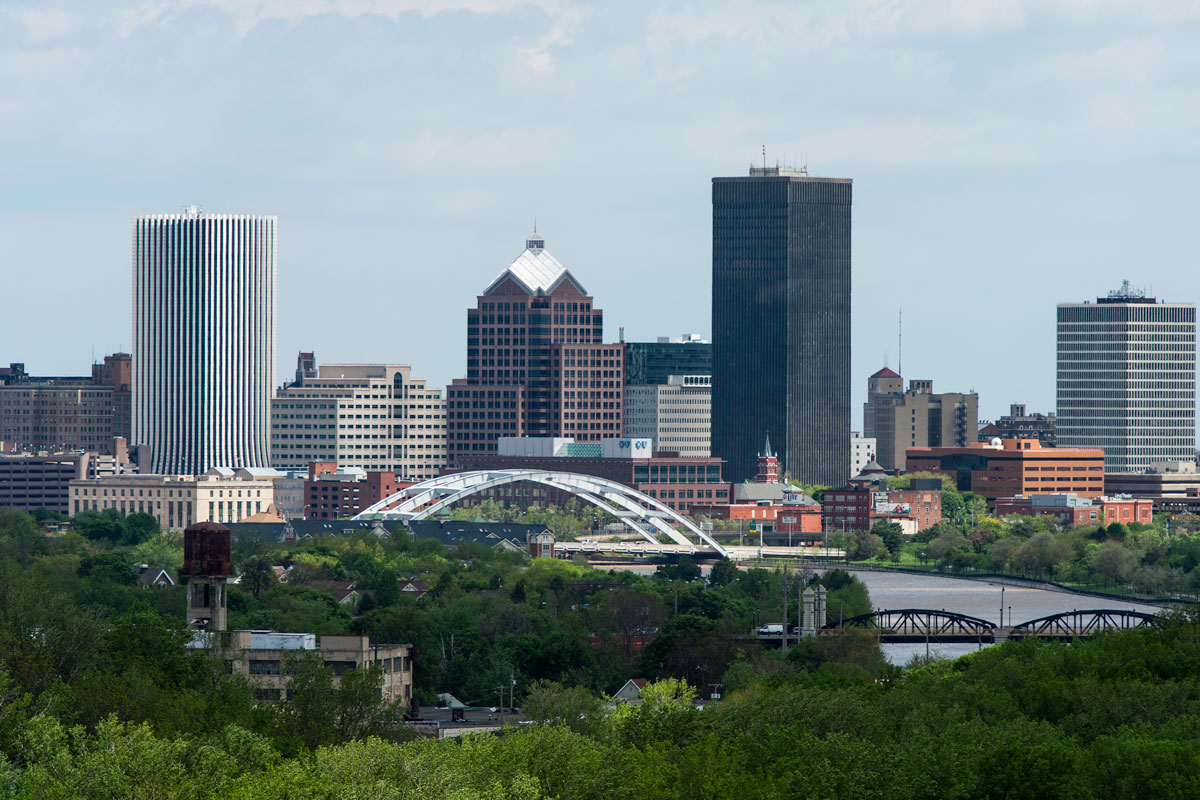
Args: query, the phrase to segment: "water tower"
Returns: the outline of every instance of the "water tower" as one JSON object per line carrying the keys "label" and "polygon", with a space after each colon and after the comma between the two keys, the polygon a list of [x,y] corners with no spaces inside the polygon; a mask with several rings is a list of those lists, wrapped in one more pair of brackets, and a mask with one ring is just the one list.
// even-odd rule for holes
{"label": "water tower", "polygon": [[231,534],[229,528],[213,522],[201,522],[188,527],[184,532],[184,564],[179,576],[187,581],[187,619],[189,627],[200,630],[221,631],[227,629],[227,580],[232,577],[231,562]]}

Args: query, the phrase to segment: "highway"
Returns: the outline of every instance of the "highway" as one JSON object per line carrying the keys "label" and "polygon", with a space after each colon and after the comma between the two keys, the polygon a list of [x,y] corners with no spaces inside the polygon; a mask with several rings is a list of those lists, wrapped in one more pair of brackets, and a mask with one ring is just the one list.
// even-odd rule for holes
{"label": "highway", "polygon": [[[555,541],[554,546],[556,553],[586,553],[649,555],[688,555],[706,557],[715,556],[714,550],[705,545],[656,544],[644,541],[601,542],[580,540],[576,541]],[[729,552],[729,557],[736,561],[747,561],[762,558],[784,558],[807,559],[823,558],[844,559],[843,551],[831,548],[800,546],[774,546],[724,545]]]}

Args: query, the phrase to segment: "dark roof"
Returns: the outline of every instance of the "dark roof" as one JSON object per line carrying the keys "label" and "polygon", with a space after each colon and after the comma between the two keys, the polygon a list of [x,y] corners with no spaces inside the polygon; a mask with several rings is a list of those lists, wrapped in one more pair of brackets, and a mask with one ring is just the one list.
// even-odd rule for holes
{"label": "dark roof", "polygon": [[207,531],[220,532],[229,532],[231,529],[223,525],[209,521],[204,521],[188,526],[184,532],[203,532]]}
{"label": "dark roof", "polygon": [[524,549],[529,534],[548,530],[545,525],[514,523],[496,523],[465,521],[448,521],[423,520],[410,522],[408,526],[414,538],[434,538],[451,547],[459,541],[468,540],[494,546],[505,540],[518,547]]}
{"label": "dark roof", "polygon": [[900,378],[901,376],[896,372],[887,367],[884,367],[869,377],[874,378]]}

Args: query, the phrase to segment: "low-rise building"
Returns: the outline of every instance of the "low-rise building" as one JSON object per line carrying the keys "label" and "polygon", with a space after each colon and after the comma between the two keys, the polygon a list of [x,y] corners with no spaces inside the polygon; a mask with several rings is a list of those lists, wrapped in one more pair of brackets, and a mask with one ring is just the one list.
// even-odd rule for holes
{"label": "low-rise building", "polygon": [[1065,527],[1111,524],[1115,522],[1150,524],[1153,520],[1153,502],[1146,499],[1135,499],[1127,496],[1091,498],[1082,498],[1075,494],[1068,493],[1003,498],[996,501],[995,511],[998,516],[1013,515],[1052,517]]}
{"label": "low-rise building", "polygon": [[[534,437],[499,438],[497,454],[460,454],[457,464],[462,471],[479,470],[527,469],[577,473],[607,479],[633,488],[680,512],[689,513],[693,505],[729,503],[730,485],[722,480],[720,458],[693,458],[655,454],[648,439],[607,439],[597,442],[575,442],[574,438]],[[475,496],[477,502],[489,497],[507,505],[561,505],[568,499],[558,490],[538,485],[501,487],[490,493],[482,492]]]}
{"label": "low-rise building", "polygon": [[1056,416],[1053,411],[1048,414],[1027,413],[1025,404],[1010,404],[1010,414],[998,418],[993,422],[982,424],[978,432],[978,442],[989,442],[992,438],[1008,439],[1037,439],[1048,447],[1054,447],[1056,443]]}
{"label": "low-rise building", "polygon": [[0,455],[0,507],[31,511],[40,507],[63,514],[70,513],[70,486],[73,481],[130,473],[137,468],[127,458],[124,440],[118,440],[109,448],[114,454],[104,454],[96,452],[22,453]]}
{"label": "low-rise building", "polygon": [[274,503],[274,479],[279,475],[273,471],[215,468],[202,476],[168,475],[117,475],[91,479],[73,480],[69,482],[70,502],[69,513],[73,515],[85,510],[102,511],[111,507],[123,514],[143,512],[153,515],[164,530],[180,530],[199,522],[233,523],[263,512]]}
{"label": "low-rise building", "polygon": [[993,440],[988,443],[974,443],[965,447],[929,447],[909,448],[907,455],[907,468],[909,472],[923,471],[944,474],[954,479],[958,491],[971,491],[985,498],[991,506],[999,499],[1021,495],[1073,493],[1081,497],[1098,498],[1105,492],[1104,451],[1096,448],[1045,447],[1039,440],[1017,439],[1013,440]]}
{"label": "low-rise building", "polygon": [[867,531],[879,521],[897,522],[910,535],[931,527],[942,519],[941,500],[941,481],[937,479],[914,479],[909,489],[889,489],[884,478],[876,481],[854,481],[839,489],[829,489],[822,496],[822,525],[825,532],[854,532]]}
{"label": "low-rise building", "polygon": [[413,677],[413,659],[412,646],[407,644],[373,644],[367,636],[321,636],[319,643],[315,634],[249,630],[198,632],[191,646],[199,648],[213,648],[230,664],[233,672],[246,676],[256,690],[257,697],[264,702],[289,701],[286,660],[289,656],[300,657],[307,652],[319,657],[325,667],[332,671],[334,685],[338,686],[342,675],[351,670],[377,667],[383,675],[382,696],[385,701],[409,703],[412,697]]}
{"label": "low-rise building", "polygon": [[1104,477],[1105,494],[1126,494],[1133,497],[1166,500],[1200,496],[1200,477],[1195,462],[1161,462],[1153,465],[1149,471],[1134,473],[1107,473]]}
{"label": "low-rise building", "polygon": [[337,467],[334,462],[315,462],[309,466],[308,478],[304,484],[304,518],[310,520],[321,520],[349,518],[379,501],[410,485],[412,482],[399,482],[392,471],[370,471],[355,467]]}
{"label": "low-rise building", "polygon": [[274,503],[276,511],[286,520],[303,519],[305,514],[305,493],[306,475],[290,472],[282,476],[274,478]]}

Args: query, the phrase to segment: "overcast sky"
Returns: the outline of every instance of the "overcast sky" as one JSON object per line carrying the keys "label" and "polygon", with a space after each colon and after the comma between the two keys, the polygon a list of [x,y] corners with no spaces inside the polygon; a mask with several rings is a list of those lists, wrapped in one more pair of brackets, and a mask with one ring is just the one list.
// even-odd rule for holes
{"label": "overcast sky", "polygon": [[806,161],[812,174],[854,178],[854,426],[859,428],[867,375],[897,358],[897,312],[904,308],[904,375],[935,380],[935,390],[978,390],[982,418],[994,418],[1015,401],[1044,412],[1054,405],[1054,305],[1103,295],[1126,278],[1173,302],[1196,302],[1197,187],[1200,177],[1200,2],[1157,0],[836,0],[824,3],[515,2],[511,0],[167,0],[111,3],[0,3],[0,361],[22,361],[36,374],[86,374],[91,357],[130,347],[131,218],[197,204],[212,212],[276,214],[280,218],[279,375],[288,376],[299,349],[315,350],[319,361],[401,361],[439,387],[465,371],[465,309],[522,247],[536,217],[549,250],[577,276],[604,310],[608,339],[710,332],[711,176],[742,174],[766,145],[769,163]]}

